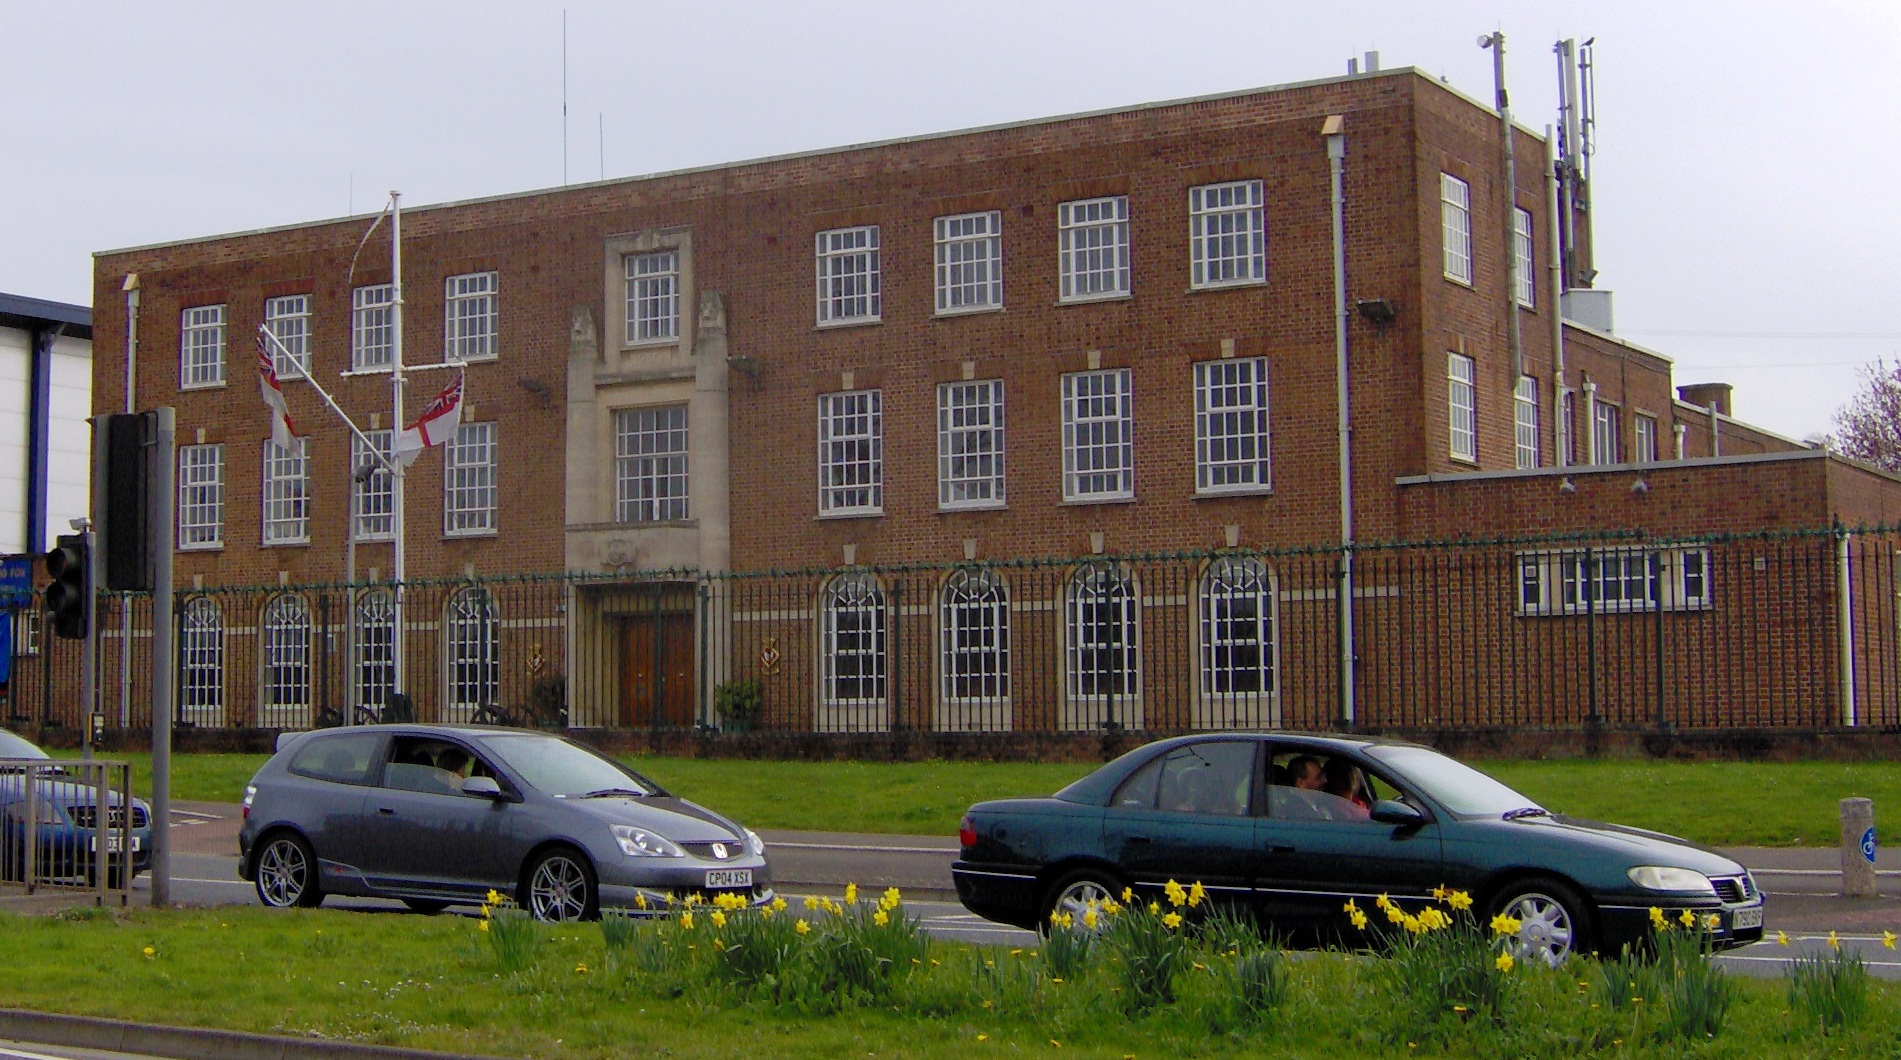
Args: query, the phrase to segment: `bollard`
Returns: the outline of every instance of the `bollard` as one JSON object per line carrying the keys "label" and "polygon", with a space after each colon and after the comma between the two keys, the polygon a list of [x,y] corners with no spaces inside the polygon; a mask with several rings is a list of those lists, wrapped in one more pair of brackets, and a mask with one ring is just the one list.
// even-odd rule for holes
{"label": "bollard", "polygon": [[1873,802],[1867,798],[1845,798],[1840,800],[1842,896],[1847,897],[1873,897],[1877,896],[1876,849]]}

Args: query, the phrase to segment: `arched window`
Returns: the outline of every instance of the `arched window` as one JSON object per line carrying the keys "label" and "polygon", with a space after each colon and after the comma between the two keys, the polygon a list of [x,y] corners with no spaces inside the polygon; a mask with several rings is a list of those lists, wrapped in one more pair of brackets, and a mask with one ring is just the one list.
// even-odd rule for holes
{"label": "arched window", "polygon": [[1212,562],[1202,577],[1199,596],[1201,663],[1201,692],[1214,697],[1249,697],[1272,693],[1276,686],[1275,615],[1274,582],[1269,568],[1258,559],[1225,557]]}
{"label": "arched window", "polygon": [[267,728],[309,724],[312,677],[311,661],[312,625],[308,604],[302,596],[294,593],[284,593],[273,597],[266,604],[263,616],[261,645],[263,666],[260,723]]}
{"label": "arched window", "polygon": [[876,578],[867,572],[849,572],[832,579],[822,594],[822,697],[828,704],[881,703],[886,697],[887,664],[886,651],[887,623],[885,595]]}
{"label": "arched window", "polygon": [[469,587],[458,591],[449,599],[445,627],[447,634],[448,693],[445,720],[467,721],[481,706],[499,701],[500,649],[499,639],[500,623],[491,594],[483,587]]}
{"label": "arched window", "polygon": [[180,655],[179,706],[183,720],[198,726],[221,726],[223,722],[224,629],[219,605],[211,597],[200,596],[190,599],[185,606],[179,644]]}
{"label": "arched window", "polygon": [[1131,697],[1139,690],[1140,645],[1137,600],[1133,578],[1124,567],[1105,565],[1089,566],[1070,581],[1066,607],[1067,677],[1071,696],[1080,700]]}
{"label": "arched window", "polygon": [[1007,585],[1001,577],[987,569],[953,571],[942,589],[941,618],[943,699],[950,703],[998,703],[1009,699],[1010,620]]}
{"label": "arched window", "polygon": [[370,589],[358,594],[355,619],[354,659],[352,664],[354,705],[379,710],[386,705],[389,695],[394,689],[394,596],[389,589]]}

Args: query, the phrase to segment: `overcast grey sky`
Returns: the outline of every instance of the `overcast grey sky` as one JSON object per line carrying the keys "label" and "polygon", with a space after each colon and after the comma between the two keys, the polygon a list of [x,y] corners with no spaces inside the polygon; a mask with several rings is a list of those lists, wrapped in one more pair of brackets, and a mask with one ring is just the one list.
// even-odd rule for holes
{"label": "overcast grey sky", "polygon": [[1797,438],[1826,430],[1865,362],[1901,358],[1901,323],[1886,313],[1901,237],[1895,60],[1901,40],[1901,4],[1886,0],[1533,3],[1527,2],[1144,3],[1136,0],[739,3],[336,0],[296,5],[181,0],[165,3],[0,0],[0,144],[0,291],[88,304],[93,251],[373,211],[392,187],[414,205],[555,186],[563,182],[563,14],[566,10],[567,179],[577,182],[1329,76],[1369,48],[1388,66],[1418,66],[1482,100],[1491,96],[1490,57],[1474,42],[1493,28],[1506,32],[1514,115],[1535,129],[1555,120],[1555,39],[1596,37],[1601,125],[1595,164],[1599,285],[1614,290],[1619,333],[1676,358],[1678,382],[1733,381],[1738,416]]}

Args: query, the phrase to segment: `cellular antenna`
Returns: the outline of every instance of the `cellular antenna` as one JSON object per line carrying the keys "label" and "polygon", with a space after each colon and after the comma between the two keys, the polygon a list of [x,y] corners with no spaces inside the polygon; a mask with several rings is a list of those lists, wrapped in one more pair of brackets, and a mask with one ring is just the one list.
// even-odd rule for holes
{"label": "cellular antenna", "polygon": [[568,84],[567,47],[567,11],[563,8],[562,17],[562,136],[563,150],[562,166],[564,187],[569,183],[568,171]]}

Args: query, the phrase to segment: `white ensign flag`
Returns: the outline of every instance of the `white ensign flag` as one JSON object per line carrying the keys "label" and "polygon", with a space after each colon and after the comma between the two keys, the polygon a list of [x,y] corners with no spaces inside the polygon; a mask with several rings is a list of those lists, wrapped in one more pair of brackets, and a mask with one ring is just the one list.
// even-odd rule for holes
{"label": "white ensign flag", "polygon": [[452,439],[459,426],[463,399],[464,377],[459,372],[456,379],[442,390],[422,411],[418,418],[401,432],[395,447],[396,458],[406,467],[425,449]]}
{"label": "white ensign flag", "polygon": [[271,441],[280,448],[289,449],[296,433],[274,366],[273,358],[266,344],[264,337],[260,334],[258,338],[258,369],[261,397],[271,412]]}

